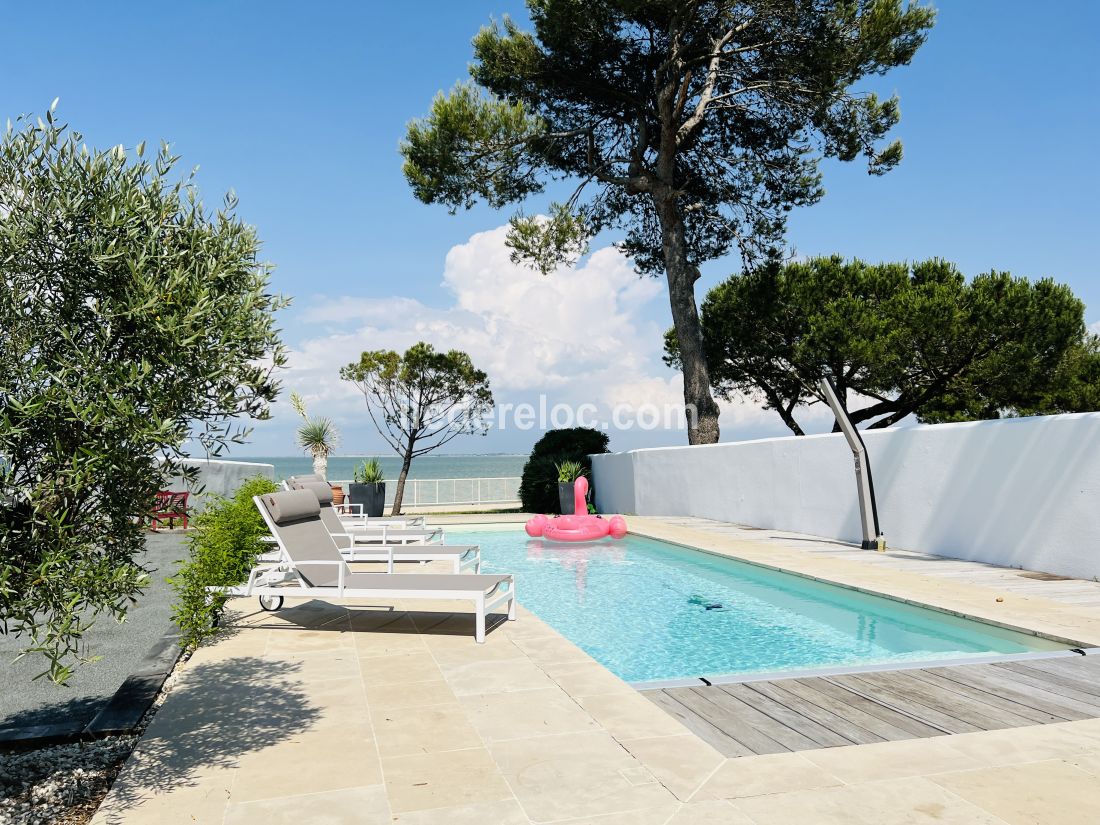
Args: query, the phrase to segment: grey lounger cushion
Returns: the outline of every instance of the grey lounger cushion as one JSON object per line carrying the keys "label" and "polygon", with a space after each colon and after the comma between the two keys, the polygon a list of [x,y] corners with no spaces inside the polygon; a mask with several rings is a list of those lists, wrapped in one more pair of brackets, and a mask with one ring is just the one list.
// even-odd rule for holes
{"label": "grey lounger cushion", "polygon": [[264,494],[262,499],[275,523],[281,526],[312,518],[317,518],[320,513],[320,506],[315,495],[311,491],[296,490],[277,493]]}

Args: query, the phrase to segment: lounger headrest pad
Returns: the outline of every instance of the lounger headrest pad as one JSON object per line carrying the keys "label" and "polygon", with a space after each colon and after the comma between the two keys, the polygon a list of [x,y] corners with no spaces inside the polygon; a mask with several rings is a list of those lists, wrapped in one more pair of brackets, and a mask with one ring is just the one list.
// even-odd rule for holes
{"label": "lounger headrest pad", "polygon": [[333,501],[333,492],[331,487],[325,482],[300,482],[295,485],[298,490],[307,490],[313,493],[321,506],[329,504]]}
{"label": "lounger headrest pad", "polygon": [[305,475],[300,475],[292,476],[287,479],[290,483],[292,487],[296,487],[303,483],[310,482],[320,482],[325,480],[321,476],[314,474],[307,474]]}
{"label": "lounger headrest pad", "polygon": [[295,490],[262,495],[262,499],[273,521],[278,525],[282,525],[313,517],[319,517],[320,507],[316,494],[309,490]]}

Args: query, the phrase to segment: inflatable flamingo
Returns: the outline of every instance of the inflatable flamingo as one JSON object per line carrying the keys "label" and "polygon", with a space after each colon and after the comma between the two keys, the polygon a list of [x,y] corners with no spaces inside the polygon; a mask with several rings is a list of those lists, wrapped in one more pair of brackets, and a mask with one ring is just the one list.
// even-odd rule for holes
{"label": "inflatable flamingo", "polygon": [[543,515],[538,515],[527,521],[525,527],[527,534],[532,537],[541,537],[553,541],[589,541],[599,539],[609,535],[613,538],[620,539],[624,537],[627,531],[625,520],[617,515],[607,519],[587,514],[586,497],[588,489],[587,479],[581,475],[574,483],[574,492],[575,506],[573,515],[563,515],[550,519]]}

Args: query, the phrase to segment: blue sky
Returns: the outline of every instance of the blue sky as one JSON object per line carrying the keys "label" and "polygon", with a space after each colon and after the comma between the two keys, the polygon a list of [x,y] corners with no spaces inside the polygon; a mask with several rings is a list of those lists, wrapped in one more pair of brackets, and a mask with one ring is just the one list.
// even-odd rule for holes
{"label": "blue sky", "polygon": [[[636,282],[603,237],[580,270],[550,279],[509,268],[498,230],[509,214],[480,207],[457,216],[414,201],[401,175],[397,146],[408,120],[424,113],[432,96],[465,75],[471,35],[494,15],[524,16],[522,3],[497,0],[407,4],[254,2],[163,4],[4,5],[7,39],[0,53],[0,117],[41,111],[60,96],[59,114],[98,146],[168,139],[187,165],[200,165],[199,183],[210,205],[230,186],[239,194],[241,216],[258,226],[266,258],[276,264],[274,287],[295,299],[280,321],[294,356],[285,383],[307,395],[313,413],[333,415],[344,432],[344,453],[380,451],[360,400],[335,374],[363,348],[402,347],[419,338],[468,349],[489,373],[499,401],[512,404],[545,393],[550,402],[675,400],[675,377],[660,364],[659,333],[670,321],[661,282]],[[1100,27],[1100,3],[1063,0],[1036,16],[1034,4],[1010,0],[955,0],[941,4],[938,23],[914,63],[864,87],[900,94],[905,161],[884,178],[871,178],[856,164],[826,164],[826,199],[793,215],[788,242],[801,255],[836,253],[873,259],[949,258],[970,274],[994,268],[1066,281],[1089,306],[1088,321],[1100,320],[1100,280],[1095,276],[1100,172],[1094,159],[1100,112],[1095,36]],[[292,454],[293,412],[283,402],[239,455]],[[724,416],[724,440],[783,433],[776,419],[748,405],[737,405]],[[509,429],[481,439],[457,439],[449,451],[527,451],[538,432]],[[684,442],[683,432],[614,432],[613,448]],[[707,265],[698,295],[740,266],[733,257]],[[590,306],[571,306],[569,295],[590,290]]]}

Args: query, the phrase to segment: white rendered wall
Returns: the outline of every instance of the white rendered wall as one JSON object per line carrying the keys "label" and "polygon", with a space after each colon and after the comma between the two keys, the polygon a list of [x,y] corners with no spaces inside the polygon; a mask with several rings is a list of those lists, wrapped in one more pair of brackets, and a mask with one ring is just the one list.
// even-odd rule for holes
{"label": "white rendered wall", "polygon": [[[1100,577],[1100,412],[863,432],[874,476],[881,527],[892,547],[1090,579]],[[692,447],[650,449],[592,457],[597,504],[601,512],[696,516],[857,542],[861,539],[852,458],[842,434],[770,439]]]}
{"label": "white rendered wall", "polygon": [[[214,493],[224,496],[231,496],[245,480],[258,476],[274,480],[274,466],[269,464],[219,460],[185,459],[182,464],[199,467],[197,483],[189,484],[179,477],[172,480],[166,489],[177,491],[187,490],[193,493],[188,504],[194,512],[203,510],[203,499],[206,494]],[[201,494],[196,492],[203,489]]]}

